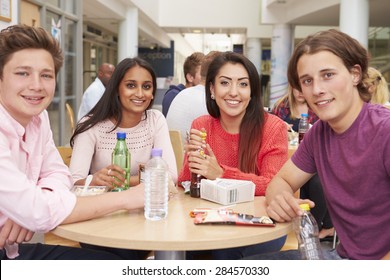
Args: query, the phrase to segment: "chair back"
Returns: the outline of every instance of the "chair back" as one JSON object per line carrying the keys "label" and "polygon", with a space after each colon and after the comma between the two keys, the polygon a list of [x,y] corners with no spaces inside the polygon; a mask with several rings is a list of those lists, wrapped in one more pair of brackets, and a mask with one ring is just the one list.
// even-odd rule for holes
{"label": "chair back", "polygon": [[58,146],[57,148],[65,164],[69,167],[72,153],[72,148],[68,146]]}
{"label": "chair back", "polygon": [[173,148],[176,160],[178,175],[183,165],[184,155],[184,147],[182,139],[181,132],[178,130],[171,130],[169,131],[171,143]]}
{"label": "chair back", "polygon": [[66,105],[67,114],[69,118],[72,132],[72,135],[75,129],[75,122],[74,118],[75,120],[74,112],[72,108],[69,103],[66,102],[65,107]]}

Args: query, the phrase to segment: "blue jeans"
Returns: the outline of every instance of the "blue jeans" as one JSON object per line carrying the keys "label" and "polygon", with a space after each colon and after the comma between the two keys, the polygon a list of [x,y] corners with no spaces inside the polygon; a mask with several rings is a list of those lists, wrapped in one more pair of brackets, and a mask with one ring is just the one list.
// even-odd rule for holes
{"label": "blue jeans", "polygon": [[[19,244],[19,256],[14,260],[116,260],[121,258],[116,255],[101,251],[95,251],[86,249],[71,247],[56,245],[51,245],[36,243],[38,244]],[[0,251],[0,260],[6,260],[8,259],[5,253],[4,249]]]}
{"label": "blue jeans", "polygon": [[114,248],[95,245],[88,244],[80,242],[80,247],[84,248],[97,251],[106,252],[111,254],[115,254],[117,256],[121,259],[128,260],[142,260],[146,258],[149,252],[150,251],[136,250],[128,249]]}
{"label": "blue jeans", "polygon": [[197,259],[199,256],[204,257],[205,254],[215,260],[234,260],[243,258],[251,256],[257,254],[261,253],[265,253],[278,252],[283,246],[286,240],[287,236],[283,236],[283,237],[270,241],[258,244],[239,247],[223,249],[214,250],[206,251],[188,251],[186,254],[186,259]]}

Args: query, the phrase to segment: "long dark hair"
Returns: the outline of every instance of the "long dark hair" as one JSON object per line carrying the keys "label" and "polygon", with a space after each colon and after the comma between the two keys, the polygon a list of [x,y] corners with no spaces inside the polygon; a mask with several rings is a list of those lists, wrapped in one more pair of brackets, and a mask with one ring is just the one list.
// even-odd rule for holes
{"label": "long dark hair", "polygon": [[[103,95],[96,105],[90,111],[86,116],[88,118],[77,124],[76,128],[70,140],[70,145],[73,147],[75,137],[79,134],[89,129],[98,123],[110,118],[114,118],[116,121],[115,127],[111,131],[115,130],[121,122],[123,116],[121,104],[119,98],[119,86],[128,70],[137,66],[141,67],[148,71],[152,75],[153,89],[153,97],[156,95],[157,84],[156,79],[156,75],[151,65],[146,61],[138,57],[133,58],[125,58],[117,65],[110,79]],[[149,109],[153,106],[154,97],[150,103],[147,109]]]}
{"label": "long dark hair", "polygon": [[210,115],[215,118],[220,118],[220,110],[216,102],[211,97],[210,85],[215,85],[215,80],[221,68],[227,63],[240,64],[245,68],[248,73],[251,93],[251,98],[240,126],[240,133],[238,153],[239,154],[238,167],[243,172],[258,174],[257,158],[261,145],[263,132],[263,128],[265,121],[265,113],[263,105],[260,78],[255,66],[248,58],[240,54],[232,52],[224,52],[219,55],[213,60],[209,66],[206,79],[206,101],[207,109]]}

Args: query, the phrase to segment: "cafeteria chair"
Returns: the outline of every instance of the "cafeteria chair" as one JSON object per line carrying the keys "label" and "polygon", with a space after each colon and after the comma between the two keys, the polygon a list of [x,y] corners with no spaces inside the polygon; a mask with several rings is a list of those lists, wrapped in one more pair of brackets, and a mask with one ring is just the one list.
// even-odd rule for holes
{"label": "cafeteria chair", "polygon": [[336,230],[335,229],[334,233],[332,247],[332,249],[335,249],[338,243],[338,239]]}
{"label": "cafeteria chair", "polygon": [[69,146],[57,146],[57,148],[65,164],[69,167],[72,153],[72,148]]}
{"label": "cafeteria chair", "polygon": [[181,132],[178,130],[171,130],[169,131],[171,143],[173,148],[176,160],[177,169],[178,175],[183,165],[184,157],[184,147],[182,139]]}
{"label": "cafeteria chair", "polygon": [[74,112],[72,108],[68,102],[65,103],[67,104],[65,104],[68,117],[70,122],[71,128],[71,129],[72,135],[75,129],[75,117]]}
{"label": "cafeteria chair", "polygon": [[281,249],[281,251],[292,250],[297,250],[298,248],[298,242],[294,230],[292,230],[287,234],[287,238],[285,242],[285,243]]}
{"label": "cafeteria chair", "polygon": [[[44,234],[44,244],[60,245],[74,247],[80,247],[79,243],[74,241],[63,238],[60,237],[55,235],[50,232]],[[72,153],[72,148],[69,146],[57,146],[57,148],[64,162],[67,166],[69,166]]]}
{"label": "cafeteria chair", "polygon": [[57,245],[67,246],[71,247],[75,247],[80,248],[80,246],[79,242],[71,240],[57,236],[54,234],[50,232],[48,232],[44,234],[44,244]]}

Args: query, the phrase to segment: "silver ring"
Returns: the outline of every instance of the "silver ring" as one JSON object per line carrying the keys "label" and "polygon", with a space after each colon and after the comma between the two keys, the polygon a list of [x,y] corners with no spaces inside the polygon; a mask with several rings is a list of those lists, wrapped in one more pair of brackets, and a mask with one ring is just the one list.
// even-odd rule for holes
{"label": "silver ring", "polygon": [[110,175],[112,170],[110,168],[107,173],[109,175]]}

